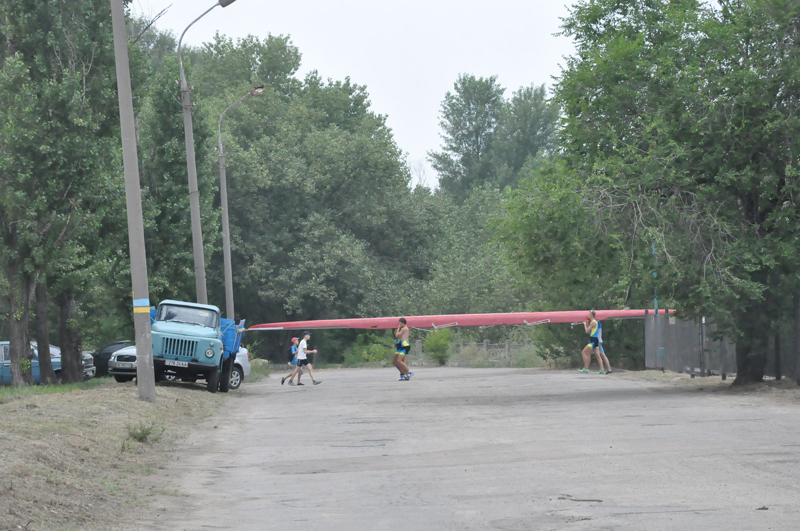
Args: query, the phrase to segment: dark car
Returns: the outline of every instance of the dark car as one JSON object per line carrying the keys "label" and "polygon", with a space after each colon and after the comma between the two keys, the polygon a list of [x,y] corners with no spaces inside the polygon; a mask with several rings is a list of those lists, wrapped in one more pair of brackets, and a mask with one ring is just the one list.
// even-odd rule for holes
{"label": "dark car", "polygon": [[113,353],[132,344],[132,341],[118,341],[106,346],[92,354],[97,372],[96,373],[96,377],[109,376],[108,367],[109,361]]}

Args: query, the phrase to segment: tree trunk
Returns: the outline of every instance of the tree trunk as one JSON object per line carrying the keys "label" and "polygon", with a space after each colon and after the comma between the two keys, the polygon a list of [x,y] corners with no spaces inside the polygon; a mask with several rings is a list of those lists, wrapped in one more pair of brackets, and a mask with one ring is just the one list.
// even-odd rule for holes
{"label": "tree trunk", "polygon": [[36,337],[41,380],[41,384],[46,385],[51,385],[57,383],[50,355],[49,342],[49,331],[48,314],[49,308],[47,278],[40,270],[36,287]]}
{"label": "tree trunk", "polygon": [[66,290],[61,294],[60,309],[60,320],[59,339],[62,357],[62,381],[66,383],[82,382],[82,366],[81,343],[80,336],[75,318],[75,302],[73,294],[70,290]]}
{"label": "tree trunk", "polygon": [[31,385],[33,381],[31,367],[31,362],[33,355],[30,344],[29,329],[31,289],[32,284],[30,275],[21,270],[17,255],[16,229],[12,229],[7,240],[9,254],[8,269],[9,297],[9,316],[10,368],[13,386],[18,387]]}
{"label": "tree trunk", "polygon": [[741,326],[743,334],[737,339],[736,348],[737,375],[732,385],[741,385],[762,382],[766,366],[769,341],[769,328],[766,323],[761,323],[759,319],[755,318],[750,322]]}

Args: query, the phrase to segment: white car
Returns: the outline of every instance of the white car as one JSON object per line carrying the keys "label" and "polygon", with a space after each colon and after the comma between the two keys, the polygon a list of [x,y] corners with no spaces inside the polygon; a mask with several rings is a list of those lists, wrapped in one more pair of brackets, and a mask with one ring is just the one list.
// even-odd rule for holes
{"label": "white car", "polygon": [[230,389],[238,389],[245,378],[249,377],[251,371],[251,367],[249,359],[249,352],[245,347],[241,347],[237,353],[231,373]]}
{"label": "white car", "polygon": [[[119,350],[113,353],[108,363],[108,372],[115,378],[117,382],[128,382],[133,380],[136,376],[137,367],[136,360],[136,346],[130,346]],[[249,359],[249,353],[246,348],[241,347],[237,353],[231,373],[230,389],[238,389],[245,378],[249,377],[251,370]],[[164,375],[167,381],[176,379],[174,375],[168,373]],[[183,381],[194,381],[185,379]]]}

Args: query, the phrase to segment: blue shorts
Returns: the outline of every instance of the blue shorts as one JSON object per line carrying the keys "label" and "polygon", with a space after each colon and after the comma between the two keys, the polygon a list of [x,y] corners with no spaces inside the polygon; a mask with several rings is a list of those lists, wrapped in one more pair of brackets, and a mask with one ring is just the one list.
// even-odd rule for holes
{"label": "blue shorts", "polygon": [[396,350],[395,354],[399,354],[405,356],[410,352],[410,345],[409,341],[396,341]]}
{"label": "blue shorts", "polygon": [[600,343],[599,350],[599,351],[601,354],[605,354],[602,344],[603,343]]}

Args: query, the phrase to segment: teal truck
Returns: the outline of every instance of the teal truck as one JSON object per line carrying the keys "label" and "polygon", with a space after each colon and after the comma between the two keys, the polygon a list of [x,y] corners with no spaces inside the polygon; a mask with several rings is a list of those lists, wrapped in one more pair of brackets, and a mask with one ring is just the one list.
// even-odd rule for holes
{"label": "teal truck", "polygon": [[206,380],[208,391],[214,393],[218,391],[228,392],[230,384],[231,370],[240,345],[244,330],[244,319],[238,323],[221,317],[219,308],[215,306],[170,300],[163,300],[156,309],[151,309],[151,321],[154,367],[156,381],[165,380],[168,373],[184,381]]}

